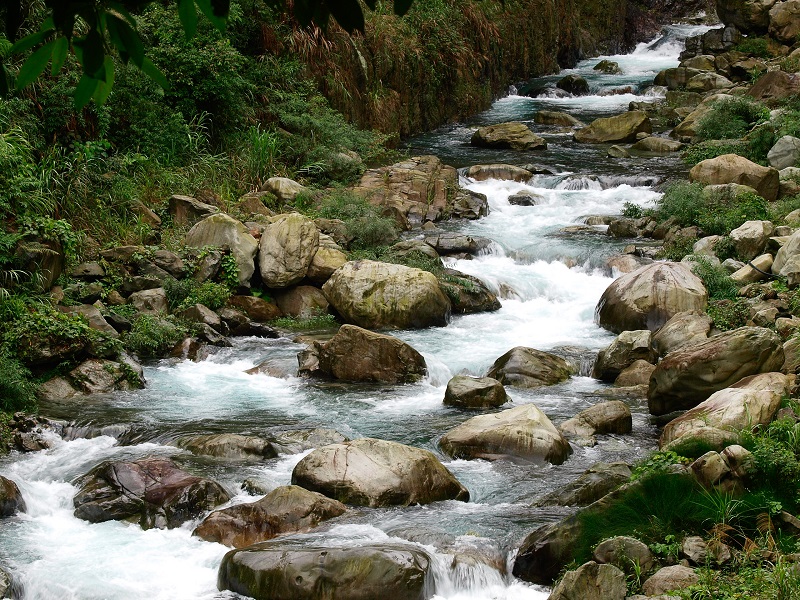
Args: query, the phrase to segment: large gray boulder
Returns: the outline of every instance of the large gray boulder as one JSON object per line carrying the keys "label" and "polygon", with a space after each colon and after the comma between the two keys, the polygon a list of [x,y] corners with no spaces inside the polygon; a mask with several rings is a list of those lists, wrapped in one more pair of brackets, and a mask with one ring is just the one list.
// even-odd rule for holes
{"label": "large gray boulder", "polygon": [[496,408],[506,403],[507,395],[502,383],[492,378],[478,378],[466,376],[455,376],[448,382],[444,398],[444,405],[460,408],[473,409]]}
{"label": "large gray boulder", "polygon": [[259,244],[242,223],[226,214],[218,213],[207,217],[193,226],[186,235],[185,244],[189,247],[202,248],[208,246],[213,246],[230,249],[231,255],[235,258],[238,269],[238,278],[241,285],[248,285],[255,270],[254,260],[258,249]]}
{"label": "large gray boulder", "polygon": [[94,523],[116,520],[123,520],[138,523],[143,529],[158,528],[175,528],[230,499],[229,494],[216,482],[192,475],[182,470],[171,460],[158,457],[150,457],[133,461],[105,461],[77,480],[78,492],[74,498],[75,517]]}
{"label": "large gray boulder", "polygon": [[[779,170],[789,167],[796,167],[800,161],[800,138],[785,135],[776,142],[769,151],[767,157],[769,165]],[[800,5],[800,0],[796,0],[799,7]],[[800,17],[797,22],[800,23]]]}
{"label": "large gray boulder", "polygon": [[743,33],[748,34],[766,34],[770,23],[770,11],[776,3],[776,0],[716,0],[716,9],[719,19],[726,25],[733,25]]}
{"label": "large gray boulder", "polygon": [[770,423],[780,406],[782,398],[788,395],[791,384],[790,378],[781,373],[769,372],[744,378],[733,385],[715,392],[709,398],[666,425],[662,433],[660,443],[662,447],[704,428],[713,428],[724,431],[736,431],[753,428]]}
{"label": "large gray boulder", "polygon": [[616,116],[596,119],[589,126],[574,132],[573,137],[576,141],[584,143],[602,143],[635,142],[638,133],[652,133],[652,126],[649,118],[644,111],[630,111]]}
{"label": "large gray boulder", "polygon": [[628,482],[632,473],[629,465],[621,462],[609,463],[600,462],[594,464],[575,480],[564,487],[556,490],[536,500],[532,506],[587,506]]}
{"label": "large gray boulder", "polygon": [[258,264],[264,285],[269,288],[285,288],[300,282],[306,275],[319,246],[319,232],[313,221],[297,213],[277,215],[264,229],[259,244]]}
{"label": "large gray boulder", "polygon": [[347,263],[335,272],[323,286],[323,292],[331,304],[345,321],[368,329],[389,328],[403,329],[445,325],[451,310],[451,303],[441,290],[436,277],[430,272],[401,265],[365,260]]}
{"label": "large gray boulder", "polygon": [[618,536],[601,541],[595,549],[592,556],[599,564],[611,564],[626,572],[634,572],[637,568],[641,572],[647,573],[654,567],[655,561],[652,553],[646,544],[634,538],[626,536]]}
{"label": "large gray boulder", "polygon": [[194,454],[237,460],[261,460],[276,457],[276,453],[269,441],[259,437],[228,433],[220,434],[205,434],[186,436],[177,439],[175,445]]}
{"label": "large gray boulder", "polygon": [[321,522],[342,514],[348,509],[341,503],[316,492],[308,491],[300,486],[280,486],[256,502],[241,504],[213,512],[194,530],[192,534],[207,541],[220,543],[230,547],[240,548],[268,540],[283,534],[309,531]]}
{"label": "large gray boulder", "polygon": [[309,349],[298,354],[301,375],[323,376],[350,382],[371,382],[391,384],[416,381],[425,375],[427,371],[425,360],[414,348],[396,337],[377,333],[352,325],[343,325],[336,334],[327,343],[313,342]]}
{"label": "large gray boulder", "polygon": [[772,167],[764,167],[736,154],[726,154],[717,157],[701,161],[692,168],[689,175],[690,181],[710,185],[735,183],[752,187],[764,198],[769,201],[776,200],[780,184],[780,176],[778,170]]}
{"label": "large gray boulder", "polygon": [[717,391],[730,386],[750,375],[780,371],[784,361],[782,341],[774,331],[759,327],[744,327],[722,333],[705,341],[672,352],[662,359],[651,376],[648,394],[648,403],[651,414],[660,415],[677,410],[693,408]]}
{"label": "large gray boulder", "polygon": [[476,416],[445,433],[439,443],[443,451],[454,458],[494,460],[504,458],[539,463],[562,464],[572,452],[568,442],[542,411],[532,403],[496,413]]}
{"label": "large gray boulder", "polygon": [[548,146],[545,140],[531,131],[525,124],[518,122],[508,122],[479,128],[473,135],[470,143],[475,146],[499,149],[509,149],[523,151],[544,149]]}
{"label": "large gray boulder", "polygon": [[601,564],[591,561],[572,571],[568,571],[552,590],[549,600],[625,600],[627,593],[626,577],[624,572],[610,564]]}
{"label": "large gray boulder", "polygon": [[282,291],[275,292],[275,300],[279,308],[283,314],[289,316],[299,319],[308,319],[327,314],[329,308],[329,304],[326,298],[319,288],[313,286],[303,285],[299,285]]}
{"label": "large gray boulder", "polygon": [[77,389],[86,394],[107,393],[120,390],[142,389],[145,384],[143,376],[124,361],[117,362],[98,358],[91,358],[81,363],[69,372],[69,378]]}
{"label": "large gray boulder", "polygon": [[407,544],[359,544],[355,546],[315,546],[301,541],[275,540],[232,551],[225,555],[219,570],[218,585],[221,590],[228,590],[258,600],[320,600],[324,598],[334,600],[374,600],[379,597],[394,600],[422,600],[428,591],[428,575],[431,559],[420,546]]}
{"label": "large gray boulder", "polygon": [[652,338],[652,346],[658,356],[662,357],[673,351],[708,339],[713,322],[709,314],[693,311],[677,313],[659,329],[655,333]]}
{"label": "large gray boulder", "polygon": [[707,303],[708,294],[701,280],[685,264],[657,262],[640,268],[617,279],[608,287],[601,297],[596,309],[596,319],[601,327],[617,333],[645,329],[655,331],[676,314],[687,311],[704,311]]}
{"label": "large gray boulder", "polygon": [[744,261],[751,260],[763,253],[770,238],[773,234],[775,228],[772,222],[761,220],[752,220],[744,223],[739,227],[731,231],[729,236],[732,241],[737,254],[739,258]]}
{"label": "large gray boulder", "polygon": [[795,43],[800,33],[800,0],[786,0],[784,1],[774,2],[774,6],[769,10],[769,35],[783,43],[791,45]]}
{"label": "large gray boulder", "polygon": [[487,377],[496,379],[505,385],[511,385],[528,388],[533,388],[555,384],[567,380],[571,374],[571,369],[569,363],[561,357],[534,349],[520,346],[513,348],[497,359],[487,373]]}
{"label": "large gray boulder", "polygon": [[26,506],[20,490],[15,482],[0,475],[0,518],[12,516],[18,512],[25,512]]}
{"label": "large gray boulder", "polygon": [[349,442],[324,446],[313,451],[296,465],[292,474],[292,484],[316,491],[345,503],[371,507],[404,506],[453,499],[467,501],[470,493],[441,463],[431,452],[394,442],[369,438],[362,438]]}
{"label": "large gray boulder", "polygon": [[651,345],[651,332],[647,330],[639,330],[637,331],[624,331],[604,350],[599,351],[592,372],[592,377],[611,382],[615,380],[622,371],[638,360],[644,360],[648,362],[653,362],[655,358]]}

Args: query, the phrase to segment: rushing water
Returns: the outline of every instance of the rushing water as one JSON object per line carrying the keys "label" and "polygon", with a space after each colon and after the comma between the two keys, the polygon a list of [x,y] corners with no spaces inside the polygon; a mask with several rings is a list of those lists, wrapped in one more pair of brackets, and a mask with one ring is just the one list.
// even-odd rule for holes
{"label": "rushing water", "polygon": [[[541,163],[558,175],[540,176],[529,184],[493,180],[461,183],[488,196],[492,214],[458,229],[496,240],[490,252],[473,260],[455,260],[453,267],[480,278],[503,299],[498,312],[457,317],[446,327],[396,333],[424,354],[431,372],[425,382],[396,387],[312,383],[295,377],[297,352],[305,346],[289,339],[267,340],[244,338],[200,363],[166,360],[146,366],[147,389],[43,407],[44,415],[77,420],[80,437],[67,441],[54,438],[51,450],[1,459],[0,473],[20,484],[28,512],[0,522],[0,562],[23,586],[25,599],[232,599],[234,595],[216,591],[217,568],[227,548],[190,537],[194,522],[176,530],[141,530],[138,526],[116,522],[89,524],[72,516],[73,480],[103,460],[168,455],[189,470],[213,477],[236,495],[231,504],[255,500],[240,491],[241,481],[251,479],[268,489],[289,483],[292,469],[304,454],[288,455],[259,463],[233,463],[197,457],[170,445],[175,438],[186,433],[230,432],[268,436],[287,429],[330,426],[351,437],[375,436],[437,451],[439,436],[469,416],[442,405],[445,385],[453,374],[482,375],[496,358],[517,344],[554,351],[585,364],[613,338],[593,324],[594,305],[612,280],[603,263],[623,245],[601,234],[602,228],[577,234],[560,233],[563,226],[579,224],[586,215],[619,213],[626,201],[646,207],[658,197],[651,184],[682,170],[677,158],[607,160],[604,147],[575,145],[569,133],[554,128],[534,127],[550,143],[547,151],[530,155],[471,148],[468,140],[477,126],[509,120],[530,121],[537,110],[563,110],[585,121],[625,110],[631,100],[643,101],[663,92],[646,87],[659,70],[676,65],[681,39],[699,28],[673,26],[656,42],[640,45],[632,55],[607,57],[618,62],[624,74],[609,76],[591,70],[600,58],[583,62],[571,71],[586,76],[595,95],[564,99],[508,96],[468,123],[439,130],[411,141],[413,153],[433,153],[457,167],[490,162]],[[601,436],[595,448],[577,448],[570,459],[559,467],[442,459],[471,492],[471,502],[442,502],[422,507],[352,510],[312,533],[294,538],[338,546],[393,539],[392,532],[399,527],[448,532],[463,544],[488,541],[511,562],[513,551],[528,530],[564,514],[564,508],[531,508],[533,499],[569,481],[597,460],[634,460],[655,445],[654,430],[640,401],[632,401],[634,432],[625,436]],[[547,590],[520,582],[488,565],[452,564],[452,558],[426,546],[432,554],[436,600],[529,600],[547,597]],[[603,385],[583,375],[542,390],[508,389],[514,404],[535,402],[556,424],[603,399]],[[534,207],[510,206],[508,195],[530,189],[544,198]],[[245,375],[244,370],[266,360],[287,376]],[[606,90],[631,85],[633,94],[601,95]]]}

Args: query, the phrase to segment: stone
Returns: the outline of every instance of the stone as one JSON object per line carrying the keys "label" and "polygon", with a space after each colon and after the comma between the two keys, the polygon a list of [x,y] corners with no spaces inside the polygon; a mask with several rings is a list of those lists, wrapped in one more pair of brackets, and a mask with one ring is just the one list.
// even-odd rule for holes
{"label": "stone", "polygon": [[571,368],[567,361],[556,355],[521,346],[513,348],[497,359],[487,373],[487,377],[496,379],[505,385],[512,385],[527,388],[534,388],[559,383],[569,378],[571,374]]}
{"label": "stone", "polygon": [[611,269],[612,277],[619,277],[619,275],[637,270],[642,264],[638,258],[629,254],[622,254],[609,258],[605,264]]}
{"label": "stone", "polygon": [[800,93],[800,74],[796,73],[790,73],[780,70],[773,70],[766,73],[753,85],[747,93],[748,96],[761,101],[774,101],[781,100]]}
{"label": "stone", "polygon": [[726,154],[715,158],[703,160],[690,170],[690,181],[706,184],[713,184],[736,183],[750,186],[768,201],[774,201],[777,197],[779,186],[779,174],[777,170],[771,167],[763,167],[743,157],[733,154]]}
{"label": "stone", "polygon": [[630,466],[622,462],[608,463],[600,462],[593,465],[571,483],[536,500],[532,506],[587,506],[628,482],[631,474]]}
{"label": "stone", "polygon": [[295,466],[292,475],[292,484],[301,486],[309,490],[318,492],[347,504],[372,507],[405,506],[451,499],[465,501],[469,499],[469,492],[441,463],[431,452],[393,442],[369,438],[362,438],[350,442],[327,445],[312,451]]}
{"label": "stone", "polygon": [[763,253],[770,238],[773,234],[774,230],[774,225],[769,221],[754,220],[752,221],[747,221],[737,228],[731,231],[729,236],[732,241],[737,254],[742,260],[750,260]]}
{"label": "stone", "polygon": [[165,290],[159,287],[159,288],[145,290],[133,293],[128,298],[127,303],[134,306],[138,312],[143,314],[162,315],[168,313],[168,302]]}
{"label": "stone", "polygon": [[313,221],[297,213],[274,216],[272,222],[264,229],[259,243],[258,264],[263,284],[269,288],[285,288],[300,282],[306,275],[312,260],[318,249],[319,232]]}
{"label": "stone", "polygon": [[532,132],[525,124],[518,122],[509,122],[479,128],[472,136],[471,144],[475,146],[499,149],[510,149],[520,151],[525,151],[546,149],[547,145],[546,141]]}
{"label": "stone", "polygon": [[585,127],[584,123],[573,116],[563,112],[555,111],[539,110],[534,116],[534,122],[538,124],[563,127]]}
{"label": "stone", "polygon": [[666,69],[658,73],[654,80],[655,85],[665,86],[670,90],[681,90],[685,88],[688,81],[695,76],[700,74],[700,70],[680,66]]}
{"label": "stone", "polygon": [[238,295],[232,297],[228,300],[227,305],[240,310],[246,314],[248,318],[261,323],[270,321],[282,316],[282,313],[276,304],[255,296],[244,296]]}
{"label": "stone", "polygon": [[687,266],[677,263],[666,263],[660,262],[644,266],[633,272],[623,275],[614,281],[602,295],[595,312],[596,319],[601,327],[617,333],[628,330],[648,329],[654,332],[675,315],[681,312],[692,311],[704,312],[706,306],[708,294],[701,280],[693,274]]}
{"label": "stone", "polygon": [[180,226],[191,226],[207,217],[219,212],[219,208],[199,201],[192,197],[180,195],[174,195],[169,198],[168,204],[169,208],[169,213],[172,217],[173,223]]}
{"label": "stone", "polygon": [[634,150],[660,154],[666,154],[678,151],[683,148],[684,145],[680,142],[666,138],[651,136],[638,141],[630,148]]}
{"label": "stone", "polygon": [[581,534],[581,524],[575,515],[559,522],[544,524],[526,536],[519,548],[515,559],[512,572],[514,576],[528,582],[544,585],[552,585],[567,564],[574,560],[574,553]]}
{"label": "stone", "polygon": [[716,9],[719,19],[726,25],[733,25],[744,34],[762,34],[767,33],[769,25],[771,8],[776,4],[776,0],[716,0]]}
{"label": "stone", "polygon": [[508,180],[520,182],[526,182],[532,178],[533,174],[529,171],[523,168],[507,164],[482,164],[471,166],[467,171],[467,177],[477,181],[483,181],[491,179],[502,180]]}
{"label": "stone", "polygon": [[749,429],[770,423],[780,406],[781,399],[789,393],[790,383],[785,375],[774,371],[761,374],[748,376],[727,387],[715,392],[707,399],[666,425],[661,436],[660,444],[664,446],[702,427],[731,431]]}
{"label": "stone", "polygon": [[622,70],[617,62],[605,59],[602,60],[593,67],[593,70],[599,71],[603,73],[610,74],[621,74]]}
{"label": "stone", "polygon": [[165,249],[159,249],[154,252],[152,258],[154,264],[161,269],[165,271],[175,278],[183,278],[186,274],[186,268],[182,259],[175,253]]}
{"label": "stone", "polygon": [[228,333],[228,329],[218,314],[202,304],[195,304],[184,309],[176,313],[178,317],[189,322],[208,325],[216,331],[224,335]]}
{"label": "stone", "polygon": [[17,513],[26,511],[26,505],[18,486],[15,482],[0,475],[0,518],[10,517]]}
{"label": "stone", "polygon": [[632,417],[630,409],[624,402],[617,400],[602,402],[580,412],[575,416],[565,421],[559,426],[559,430],[568,437],[589,438],[597,434],[605,434],[612,433],[621,434],[630,433],[632,429]]}
{"label": "stone", "polygon": [[64,377],[56,376],[39,385],[37,392],[37,397],[41,400],[56,402],[66,400],[78,396],[81,392],[74,388],[70,381]]}
{"label": "stone", "polygon": [[450,300],[453,314],[471,314],[481,312],[489,312],[499,310],[502,306],[494,293],[490,291],[484,282],[478,278],[453,269],[445,268],[439,282],[440,287]]}
{"label": "stone", "polygon": [[556,584],[548,600],[624,600],[627,594],[626,577],[624,572],[611,564],[601,564],[591,561],[572,571],[567,571],[563,578]]}
{"label": "stone", "polygon": [[144,379],[137,373],[125,368],[118,362],[97,358],[92,358],[83,362],[70,371],[68,376],[73,385],[83,393],[88,394],[108,393],[113,391],[144,388]]}
{"label": "stone", "polygon": [[201,248],[208,246],[213,246],[229,249],[231,254],[235,259],[238,269],[239,285],[248,286],[255,270],[254,260],[259,247],[259,244],[242,223],[226,214],[221,213],[212,215],[195,224],[186,235],[185,244],[190,247]]}
{"label": "stone", "polygon": [[350,441],[346,436],[333,429],[327,428],[315,428],[311,429],[301,429],[285,431],[276,435],[270,444],[278,454],[295,454],[327,445],[332,444],[342,443]]}
{"label": "stone", "polygon": [[509,204],[520,206],[535,206],[545,199],[544,197],[536,193],[529,190],[524,190],[507,197]]}
{"label": "stone", "polygon": [[699,581],[699,577],[691,568],[680,565],[674,565],[661,568],[657,571],[645,581],[642,587],[642,592],[648,596],[658,596],[673,591],[683,589],[695,584]]}
{"label": "stone", "polygon": [[297,182],[291,179],[282,177],[271,177],[263,185],[261,191],[265,191],[274,195],[280,202],[287,203],[291,203],[301,194],[309,192],[306,188]]}
{"label": "stone", "polygon": [[648,362],[653,362],[655,358],[651,345],[651,332],[647,330],[638,330],[636,331],[624,331],[604,350],[599,351],[592,372],[592,377],[606,381],[614,381],[622,371],[638,360],[644,360]]}
{"label": "stone", "polygon": [[709,114],[716,102],[728,100],[733,97],[727,94],[714,94],[706,98],[673,129],[672,136],[680,139],[685,138],[691,138],[697,135],[697,128],[702,118]]}
{"label": "stone", "polygon": [[631,365],[624,369],[614,381],[614,385],[617,387],[648,386],[650,378],[656,366],[645,360],[636,360]]}
{"label": "stone", "polygon": [[301,375],[311,375],[329,377],[342,381],[353,382],[370,382],[394,384],[417,381],[426,374],[427,370],[424,358],[408,344],[393,336],[377,333],[352,325],[343,325],[331,339],[325,343],[313,342],[310,352],[316,357],[316,369],[303,368],[308,364],[308,351],[301,352],[299,356]]}
{"label": "stone", "polygon": [[92,281],[102,278],[106,275],[105,271],[99,263],[95,262],[85,262],[74,267],[71,273],[73,277]]}
{"label": "stone", "polygon": [[229,494],[216,482],[192,475],[180,469],[169,459],[157,457],[148,457],[133,461],[105,461],[77,480],[78,491],[74,498],[75,517],[94,523],[116,520],[124,520],[138,523],[143,529],[158,528],[175,528],[230,499]]}
{"label": "stone", "polygon": [[[701,71],[716,71],[715,57],[712,53],[708,55],[698,55],[681,61],[680,66],[683,67],[694,69]],[[667,102],[670,103],[670,98],[668,95]],[[700,102],[699,101],[695,103],[695,105]]]}
{"label": "stone", "polygon": [[571,74],[562,78],[556,83],[556,87],[565,91],[575,96],[584,96],[589,94],[589,86],[587,80],[579,75]]}
{"label": "stone", "polygon": [[446,325],[452,305],[442,291],[436,278],[432,273],[405,266],[366,260],[361,260],[347,263],[335,272],[323,286],[323,292],[330,303],[346,322],[370,329],[390,327],[404,329]]}
{"label": "stone", "polygon": [[794,137],[789,135],[785,135],[776,142],[769,151],[767,157],[769,164],[780,171],[788,167],[797,167],[800,162],[800,138]]}
{"label": "stone", "polygon": [[702,537],[698,536],[688,536],[681,542],[681,555],[685,558],[692,564],[699,566],[703,566],[706,564],[708,557],[708,549],[706,544]]}
{"label": "stone", "polygon": [[299,319],[308,319],[328,313],[329,303],[322,291],[316,287],[303,285],[300,285],[274,294],[276,303],[283,314],[289,316]]}
{"label": "stone", "polygon": [[432,247],[438,254],[443,256],[455,254],[479,254],[490,246],[492,242],[487,238],[452,232],[444,232],[438,231],[424,237],[425,243]]}
{"label": "stone", "polygon": [[715,392],[730,386],[751,375],[778,371],[783,364],[784,354],[780,338],[773,330],[757,327],[744,327],[730,331],[724,332],[707,340],[672,352],[662,359],[651,377],[648,395],[649,412],[654,415],[666,414],[675,410],[690,409],[707,399]]}
{"label": "stone", "polygon": [[659,357],[663,357],[675,350],[706,340],[709,336],[713,322],[710,316],[704,312],[688,311],[676,314],[660,328],[656,332],[652,338],[652,346]]}
{"label": "stone", "polygon": [[652,133],[652,126],[649,118],[644,111],[630,111],[619,115],[595,120],[587,127],[577,131],[572,137],[577,141],[583,143],[603,143],[626,142],[636,142],[638,133]]}
{"label": "stone", "polygon": [[58,306],[58,311],[68,314],[79,315],[85,318],[91,328],[113,338],[119,337],[118,333],[106,320],[102,315],[100,311],[96,306],[89,304],[75,306]]}
{"label": "stone", "polygon": [[316,285],[323,285],[337,269],[343,266],[348,260],[346,254],[340,250],[320,246],[314,255],[307,271],[306,276],[308,280]]}
{"label": "stone", "polygon": [[272,540],[245,548],[233,550],[226,554],[219,569],[218,588],[260,600],[319,600],[324,597],[339,600],[373,600],[377,598],[396,600],[421,600],[429,589],[429,571],[432,560],[419,545],[394,543],[360,543],[356,546],[315,546],[302,541]]}
{"label": "stone", "polygon": [[459,188],[456,192],[454,197],[451,214],[452,218],[472,220],[475,220],[488,215],[490,211],[489,206],[488,199],[486,195],[467,189]]}
{"label": "stone", "polygon": [[637,570],[641,573],[647,573],[657,564],[652,553],[646,544],[634,538],[626,536],[616,536],[602,541],[595,549],[593,553],[594,560],[601,564],[612,564],[628,574]]}
{"label": "stone", "polygon": [[695,75],[688,80],[685,87],[688,92],[707,92],[715,90],[725,90],[734,87],[734,83],[724,76],[717,73],[706,72]]}
{"label": "stone", "polygon": [[752,259],[749,263],[744,265],[739,269],[730,274],[731,279],[740,284],[744,284],[753,283],[768,278],[773,265],[773,257],[769,254],[763,254]]}
{"label": "stone", "polygon": [[505,389],[499,381],[487,377],[479,378],[464,376],[455,376],[448,382],[443,401],[445,405],[465,409],[475,409],[496,408],[506,403],[508,399]]}
{"label": "stone", "polygon": [[800,0],[787,0],[785,1],[775,2],[773,7],[769,10],[769,35],[773,38],[779,41],[790,45],[796,42],[800,33]]}
{"label": "stone", "polygon": [[278,487],[256,502],[241,504],[213,512],[194,530],[193,535],[207,541],[220,543],[230,547],[241,548],[272,539],[282,534],[307,532],[322,522],[345,513],[347,509],[342,503],[298,486],[291,485]]}
{"label": "stone", "polygon": [[629,151],[623,147],[618,145],[613,145],[608,148],[607,156],[611,158],[631,158],[631,155]]}
{"label": "stone", "polygon": [[221,434],[209,434],[185,436],[178,438],[175,442],[175,446],[189,451],[193,454],[209,456],[231,460],[242,460],[253,459],[260,460],[277,457],[276,453],[270,442],[258,437],[227,433]]}
{"label": "stone", "polygon": [[455,458],[495,460],[505,458],[524,462],[562,464],[572,451],[566,439],[553,425],[544,413],[533,404],[527,404],[518,407],[491,414],[477,416],[446,432],[439,442],[439,446],[447,454]]}

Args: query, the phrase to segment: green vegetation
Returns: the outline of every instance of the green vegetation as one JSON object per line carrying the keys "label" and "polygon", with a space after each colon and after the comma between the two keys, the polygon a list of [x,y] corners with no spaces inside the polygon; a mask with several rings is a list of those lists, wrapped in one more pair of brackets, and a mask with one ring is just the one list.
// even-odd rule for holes
{"label": "green vegetation", "polygon": [[133,321],[131,330],[123,336],[125,346],[142,358],[154,358],[164,356],[178,343],[190,335],[191,329],[170,316],[166,317],[158,317],[151,315],[144,314],[139,316]]}
{"label": "green vegetation", "polygon": [[703,117],[699,122],[696,135],[702,140],[724,140],[741,138],[756,125],[769,119],[769,111],[766,107],[759,103],[744,97],[734,97],[713,104],[708,114]]}
{"label": "green vegetation", "polygon": [[761,58],[767,59],[772,58],[773,54],[770,50],[770,44],[768,38],[764,37],[747,37],[734,47],[735,51]]}
{"label": "green vegetation", "polygon": [[708,292],[709,300],[729,300],[733,301],[738,299],[739,285],[732,279],[724,268],[711,262],[710,258],[700,255],[694,255],[693,258],[692,270],[703,282]]}
{"label": "green vegetation", "polygon": [[335,328],[339,325],[333,315],[329,314],[321,314],[316,316],[304,319],[300,319],[291,317],[281,317],[270,322],[270,325],[279,329],[285,329],[295,331],[326,330]]}
{"label": "green vegetation", "polygon": [[746,325],[749,318],[749,313],[750,305],[744,298],[739,298],[734,300],[725,299],[721,300],[713,300],[709,301],[706,311],[713,321],[715,327],[722,331],[729,331]]}
{"label": "green vegetation", "polygon": [[343,221],[346,227],[350,248],[354,250],[365,250],[387,246],[398,238],[398,232],[396,222],[391,218],[382,216],[379,208],[372,205],[364,198],[346,190],[335,190],[325,196],[315,211],[318,216],[327,219],[338,219]]}

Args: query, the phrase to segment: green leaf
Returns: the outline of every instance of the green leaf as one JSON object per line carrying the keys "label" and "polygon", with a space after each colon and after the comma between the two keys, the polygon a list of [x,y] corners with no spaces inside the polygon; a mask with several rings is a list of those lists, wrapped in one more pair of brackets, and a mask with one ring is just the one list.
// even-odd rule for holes
{"label": "green leaf", "polygon": [[117,48],[120,54],[125,53],[130,56],[133,63],[141,68],[142,64],[145,59],[144,47],[138,34],[125,20],[110,14],[107,23],[107,29],[111,38],[112,42]]}
{"label": "green leaf", "polygon": [[68,40],[63,37],[59,37],[55,40],[55,44],[52,51],[52,62],[51,75],[56,76],[63,66],[65,62],[69,45]]}
{"label": "green leaf", "polygon": [[110,56],[106,56],[104,63],[105,80],[100,82],[93,93],[92,97],[96,105],[100,106],[106,101],[113,87],[115,76],[114,63]]}
{"label": "green leaf", "polygon": [[165,76],[152,62],[149,58],[145,57],[141,66],[142,71],[146,74],[165,90],[168,90],[170,87],[169,83]]}
{"label": "green leaf", "polygon": [[75,106],[78,111],[82,110],[88,103],[91,99],[100,83],[99,81],[84,74],[76,87],[74,95],[74,102]]}
{"label": "green leaf", "polygon": [[396,15],[401,16],[405,15],[409,10],[413,0],[394,0],[394,11]]}
{"label": "green leaf", "polygon": [[185,33],[186,41],[190,40],[196,33],[197,19],[197,15],[194,0],[179,0],[179,4],[178,7],[180,19]]}
{"label": "green leaf", "polygon": [[114,1],[109,1],[106,13],[108,15],[112,15],[123,20],[127,21],[132,28],[136,28],[136,20],[121,3]]}
{"label": "green leaf", "polygon": [[227,21],[228,11],[225,7],[226,2],[220,2],[216,0],[196,0],[196,3],[200,10],[219,31],[224,31],[226,26]]}
{"label": "green leaf", "polygon": [[356,0],[329,0],[328,6],[332,15],[340,26],[348,32],[359,31],[363,32],[364,28],[364,18],[360,3]]}
{"label": "green leaf", "polygon": [[17,77],[16,86],[17,90],[21,90],[39,77],[44,70],[51,56],[55,42],[51,41],[39,48],[27,59],[20,69]]}
{"label": "green leaf", "polygon": [[106,54],[102,38],[96,29],[90,29],[86,35],[81,39],[74,41],[73,45],[80,48],[82,53],[80,58],[84,73],[96,79],[102,79],[102,74],[103,64]]}
{"label": "green leaf", "polygon": [[44,41],[49,32],[36,32],[38,33],[31,34],[17,41],[11,48],[11,53],[22,53]]}

